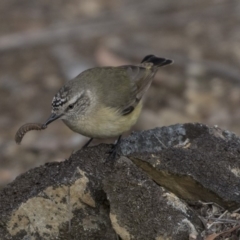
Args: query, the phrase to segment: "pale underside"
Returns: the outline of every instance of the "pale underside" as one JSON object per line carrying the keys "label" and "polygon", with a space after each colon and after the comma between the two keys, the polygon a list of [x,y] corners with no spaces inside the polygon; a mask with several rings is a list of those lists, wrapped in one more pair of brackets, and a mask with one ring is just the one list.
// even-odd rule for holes
{"label": "pale underside", "polygon": [[116,109],[111,108],[107,107],[100,107],[96,112],[95,110],[94,115],[89,116],[79,119],[74,123],[69,124],[67,120],[63,120],[66,125],[72,130],[82,135],[92,138],[103,138],[114,137],[118,136],[127,131],[135,124],[138,119],[141,112],[142,106],[142,100],[139,103],[131,113],[127,115],[121,115],[120,113],[116,113]]}

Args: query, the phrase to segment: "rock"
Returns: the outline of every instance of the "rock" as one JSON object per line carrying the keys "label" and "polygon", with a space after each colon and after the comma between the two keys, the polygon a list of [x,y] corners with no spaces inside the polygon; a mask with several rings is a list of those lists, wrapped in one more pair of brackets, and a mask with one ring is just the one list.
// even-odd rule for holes
{"label": "rock", "polygon": [[[32,170],[20,176],[11,184],[6,187],[0,194],[1,198],[0,215],[2,216],[0,224],[0,238],[9,239],[20,239],[24,238],[39,239],[67,239],[71,238],[82,239],[116,239],[116,234],[112,228],[109,216],[109,205],[106,200],[106,196],[99,184],[99,179],[105,175],[104,162],[104,154],[98,154],[95,148],[90,148],[85,151],[81,151],[81,154],[73,154],[70,159],[60,163],[50,163]],[[100,145],[100,153],[106,151],[106,146],[104,150]]]}
{"label": "rock", "polygon": [[37,168],[33,169],[18,177],[0,192],[0,239],[101,239],[120,239],[124,240],[133,239],[197,239],[204,227],[197,214],[189,205],[193,201],[212,201],[230,209],[240,206],[239,190],[240,166],[240,139],[233,134],[215,127],[211,128],[201,124],[179,124],[171,126],[135,133],[122,141],[118,152],[119,156],[115,161],[106,161],[110,149],[109,145],[100,145],[83,149],[71,155],[69,159],[58,163],[49,163]]}
{"label": "rock", "polygon": [[147,176],[147,174],[137,168],[129,159],[122,157],[117,162],[114,169],[104,182],[104,189],[107,195],[108,200],[110,204],[110,217],[113,228],[120,237],[125,240],[135,239],[139,240],[154,239],[188,239],[191,232],[190,226],[195,226],[193,231],[198,232],[202,227],[202,223],[193,211],[183,202],[173,194],[166,191],[161,187],[160,187]]}
{"label": "rock", "polygon": [[168,127],[159,128],[134,134],[121,144],[121,151],[123,155],[127,155],[136,165],[149,174],[152,179],[160,185],[163,186],[181,198],[186,200],[195,201],[201,200],[207,202],[214,202],[228,209],[235,209],[240,207],[240,139],[230,132],[222,130],[216,127],[211,128],[201,124],[185,124],[183,125],[175,125]]}

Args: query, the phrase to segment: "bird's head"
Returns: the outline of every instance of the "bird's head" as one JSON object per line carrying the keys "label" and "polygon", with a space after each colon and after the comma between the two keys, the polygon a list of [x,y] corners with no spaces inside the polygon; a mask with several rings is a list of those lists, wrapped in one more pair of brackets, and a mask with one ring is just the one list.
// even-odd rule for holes
{"label": "bird's head", "polygon": [[65,84],[54,97],[52,101],[52,112],[50,116],[47,120],[45,124],[46,125],[47,125],[54,121],[58,119],[60,119],[64,120],[68,122],[73,122],[77,120],[79,118],[85,115],[90,105],[90,96],[89,91],[83,88],[78,88],[72,84]]}

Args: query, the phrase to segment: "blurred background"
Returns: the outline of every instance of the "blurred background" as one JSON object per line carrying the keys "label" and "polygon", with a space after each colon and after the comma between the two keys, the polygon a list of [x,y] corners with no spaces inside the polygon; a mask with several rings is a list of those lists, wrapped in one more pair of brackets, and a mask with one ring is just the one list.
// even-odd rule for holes
{"label": "blurred background", "polygon": [[80,148],[87,139],[71,131],[60,121],[56,121],[45,130],[40,132],[34,131],[28,133],[24,138],[20,146],[14,142],[14,136],[18,128],[23,124],[29,122],[38,122],[43,123],[50,115],[52,97],[64,83],[86,69],[94,66],[115,65],[130,63],[139,63],[145,55],[152,54],[173,59],[176,63],[165,68],[160,69],[146,97],[144,109],[134,130],[142,130],[179,123],[194,122],[199,122],[220,127],[240,134],[240,110],[239,106],[240,98],[240,63],[240,0],[203,0],[199,1],[185,0],[178,1],[168,0],[50,0],[9,0],[0,2],[0,164],[0,187],[4,186],[20,174],[32,168],[51,161],[62,161],[70,156],[72,152]]}

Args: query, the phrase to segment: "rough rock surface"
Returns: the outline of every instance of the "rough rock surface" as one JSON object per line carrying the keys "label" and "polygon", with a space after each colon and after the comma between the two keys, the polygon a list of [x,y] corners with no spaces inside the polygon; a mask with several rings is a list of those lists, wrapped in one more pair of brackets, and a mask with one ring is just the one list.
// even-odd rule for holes
{"label": "rough rock surface", "polygon": [[127,139],[121,146],[123,155],[128,155],[136,165],[143,169],[154,181],[163,186],[180,197],[186,200],[196,201],[200,200],[208,202],[215,202],[224,207],[230,209],[240,208],[240,139],[232,133],[224,131],[217,127],[210,128],[205,125],[199,124],[185,124],[183,125],[175,125],[171,127],[165,127],[160,129],[156,129],[134,134]]}
{"label": "rough rock surface", "polygon": [[229,208],[240,206],[240,139],[233,134],[215,127],[211,128],[200,124],[177,125],[160,128],[147,131],[134,133],[122,142],[119,151],[119,157],[113,162],[106,162],[110,145],[101,145],[81,150],[71,155],[69,159],[60,163],[51,163],[31,170],[20,176],[0,192],[0,239],[111,239],[159,239],[189,239],[189,236],[195,236],[199,235],[203,227],[198,215],[187,205],[188,201],[212,201]]}
{"label": "rough rock surface", "polygon": [[114,169],[109,176],[104,182],[104,189],[110,203],[110,216],[112,223],[114,229],[121,238],[122,239],[136,239],[140,240],[153,239],[188,239],[191,226],[194,224],[197,228],[199,230],[201,223],[193,211],[189,209],[185,203],[180,200],[174,195],[166,191],[148,178],[146,174],[141,171],[126,158],[120,158]]}

